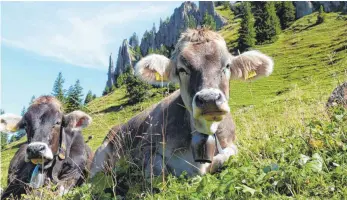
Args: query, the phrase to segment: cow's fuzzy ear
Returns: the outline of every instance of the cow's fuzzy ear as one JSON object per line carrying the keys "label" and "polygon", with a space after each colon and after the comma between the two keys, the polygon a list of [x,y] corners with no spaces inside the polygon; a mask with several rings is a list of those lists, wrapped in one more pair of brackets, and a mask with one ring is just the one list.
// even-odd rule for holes
{"label": "cow's fuzzy ear", "polygon": [[249,51],[235,57],[231,58],[231,77],[235,79],[242,79],[249,80],[260,78],[258,77],[269,76],[273,71],[274,63],[272,59],[268,56],[258,51]]}
{"label": "cow's fuzzy ear", "polygon": [[64,125],[65,127],[77,130],[80,130],[86,127],[92,122],[92,118],[87,114],[85,112],[81,111],[77,110],[79,111],[74,111],[64,116]]}
{"label": "cow's fuzzy ear", "polygon": [[135,75],[137,76],[144,81],[154,85],[159,85],[163,83],[165,84],[166,83],[174,81],[174,78],[172,77],[172,73],[171,73],[173,65],[170,59],[162,55],[155,54],[151,54],[143,58],[136,64],[135,69]]}

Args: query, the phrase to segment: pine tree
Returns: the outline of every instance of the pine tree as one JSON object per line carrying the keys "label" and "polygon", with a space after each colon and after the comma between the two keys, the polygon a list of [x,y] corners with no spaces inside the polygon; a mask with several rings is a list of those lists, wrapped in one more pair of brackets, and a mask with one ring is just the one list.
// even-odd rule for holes
{"label": "pine tree", "polygon": [[278,38],[279,33],[281,32],[280,21],[277,15],[276,16],[275,2],[253,2],[255,6],[255,21],[256,37],[257,43],[261,44],[266,43],[270,43],[276,41]]}
{"label": "pine tree", "polygon": [[89,90],[86,96],[84,103],[85,105],[92,101],[93,99],[93,95],[91,90]]}
{"label": "pine tree", "polygon": [[62,72],[59,72],[58,76],[55,81],[54,83],[52,95],[56,97],[59,101],[64,102],[65,100],[65,90],[63,89],[63,85],[65,81],[62,75]]}
{"label": "pine tree", "polygon": [[33,103],[36,98],[34,95],[31,97],[30,103],[29,101],[29,106]]}
{"label": "pine tree", "polygon": [[0,115],[4,114],[6,112],[2,109],[0,109]]}
{"label": "pine tree", "polygon": [[83,90],[83,89],[80,84],[80,82],[78,79],[73,86],[70,86],[67,94],[66,103],[66,112],[72,112],[72,111],[80,109],[82,104]]}
{"label": "pine tree", "polygon": [[193,15],[189,15],[188,18],[188,28],[193,29],[197,27],[197,24],[195,19]]}
{"label": "pine tree", "polygon": [[279,7],[277,11],[277,14],[280,20],[281,28],[284,29],[288,28],[291,24],[292,25],[295,20],[296,9],[295,8],[293,4],[293,2],[289,1],[282,1],[284,2],[279,2]]}
{"label": "pine tree", "polygon": [[129,45],[130,45],[134,48],[138,47],[139,45],[139,39],[136,33],[134,31],[133,35],[129,38]]}
{"label": "pine tree", "polygon": [[[108,94],[109,92],[110,94],[110,88],[107,86],[105,86],[105,88],[102,94],[103,96]],[[116,79],[118,80],[121,75]],[[118,84],[118,81],[117,82]]]}
{"label": "pine tree", "polygon": [[248,2],[243,2],[243,15],[241,23],[241,28],[240,26],[239,32],[238,49],[242,52],[249,49],[249,48],[254,46],[256,41],[255,39],[256,35],[256,34],[254,26],[254,17],[251,11],[251,4]]}
{"label": "pine tree", "polygon": [[208,14],[207,12],[206,12],[203,19],[203,25],[206,27],[210,28],[212,30],[216,30],[216,23],[213,16]]}
{"label": "pine tree", "polygon": [[325,20],[325,14],[323,5],[320,5],[319,11],[318,12],[316,24],[320,24],[324,22]]}
{"label": "pine tree", "polygon": [[97,98],[96,94],[93,94],[92,98],[93,100]]}
{"label": "pine tree", "polygon": [[21,116],[24,116],[26,112],[27,111],[25,106],[24,105],[21,111]]}

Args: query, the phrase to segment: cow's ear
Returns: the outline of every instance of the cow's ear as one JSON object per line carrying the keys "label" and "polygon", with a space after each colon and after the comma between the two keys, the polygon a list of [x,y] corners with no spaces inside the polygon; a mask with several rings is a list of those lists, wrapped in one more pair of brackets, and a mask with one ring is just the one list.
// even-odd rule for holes
{"label": "cow's ear", "polygon": [[169,82],[174,82],[175,80],[171,73],[172,71],[173,64],[170,59],[162,55],[155,54],[151,54],[143,58],[136,64],[135,69],[135,75],[137,76],[144,81],[149,83],[152,84],[156,85]]}
{"label": "cow's ear", "polygon": [[92,122],[92,118],[87,114],[85,112],[81,111],[77,110],[79,111],[74,111],[64,116],[64,121],[63,125],[68,128],[79,130],[86,127]]}
{"label": "cow's ear", "polygon": [[268,56],[258,51],[249,51],[239,55],[231,58],[231,77],[235,79],[246,79],[244,80],[256,79],[263,76],[269,76],[273,71],[274,63],[272,59]]}

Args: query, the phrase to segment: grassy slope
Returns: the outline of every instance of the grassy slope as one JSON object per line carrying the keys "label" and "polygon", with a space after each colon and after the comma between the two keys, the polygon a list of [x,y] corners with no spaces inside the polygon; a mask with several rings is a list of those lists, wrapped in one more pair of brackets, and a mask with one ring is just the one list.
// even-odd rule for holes
{"label": "grassy slope", "polygon": [[[263,165],[274,161],[272,148],[283,145],[269,142],[275,133],[287,138],[289,134],[299,135],[303,133],[308,118],[317,117],[321,119],[326,119],[323,108],[325,101],[332,90],[340,81],[347,80],[347,76],[344,71],[347,65],[346,50],[346,43],[347,21],[337,20],[338,14],[332,13],[327,15],[326,22],[317,26],[311,26],[315,23],[316,14],[309,15],[297,21],[292,27],[281,34],[279,40],[273,44],[259,46],[255,48],[273,57],[275,62],[275,71],[271,77],[253,82],[232,81],[230,94],[231,94],[230,104],[237,126],[238,142],[241,157]],[[93,124],[84,131],[84,135],[94,135],[93,140],[88,144],[95,150],[99,146],[111,126],[126,121],[137,113],[161,99],[159,95],[143,103],[132,106],[124,106],[119,111],[119,107],[127,101],[123,90],[118,90],[106,97],[99,98],[90,103],[86,109],[93,118]],[[230,48],[235,47],[237,36],[238,23],[232,17],[228,19],[233,24],[227,26],[220,31],[225,38]],[[2,173],[1,184],[5,184],[5,177],[9,162],[17,147],[2,151],[1,169]],[[223,16],[228,16],[227,11],[217,9]]]}

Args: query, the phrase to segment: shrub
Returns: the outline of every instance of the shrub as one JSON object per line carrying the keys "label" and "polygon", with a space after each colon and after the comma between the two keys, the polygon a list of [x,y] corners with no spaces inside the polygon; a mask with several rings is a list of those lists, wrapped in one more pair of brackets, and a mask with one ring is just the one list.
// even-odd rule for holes
{"label": "shrub", "polygon": [[325,14],[324,9],[322,4],[319,9],[318,16],[317,14],[317,19],[316,23],[317,25],[323,23],[325,20]]}
{"label": "shrub", "polygon": [[7,133],[1,132],[0,131],[1,137],[0,143],[1,145],[1,150],[5,148],[7,144],[7,135],[8,137]]}

